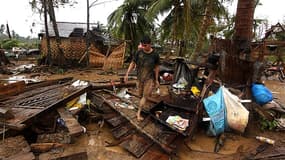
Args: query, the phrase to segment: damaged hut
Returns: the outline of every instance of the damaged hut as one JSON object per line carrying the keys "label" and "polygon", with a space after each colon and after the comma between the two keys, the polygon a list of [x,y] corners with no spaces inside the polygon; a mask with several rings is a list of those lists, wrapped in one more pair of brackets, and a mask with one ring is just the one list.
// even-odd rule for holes
{"label": "damaged hut", "polygon": [[[89,62],[90,66],[99,67],[103,67],[103,69],[111,69],[121,68],[124,62],[125,48],[126,44],[124,42],[112,39],[104,34],[102,30],[98,27],[93,27],[96,25],[91,23],[92,30],[88,33],[90,42],[91,44],[89,50]],[[84,60],[87,60],[86,39],[87,31],[85,23],[58,22],[57,22],[61,43],[60,48],[62,49],[64,57],[74,64],[73,62],[80,63]],[[51,50],[51,58],[55,59],[59,57],[60,52],[57,46],[55,34],[53,28],[50,23],[49,30],[49,34]],[[47,40],[45,33],[42,33],[38,35],[41,39],[41,44],[40,48],[41,52],[46,57],[48,53]]]}

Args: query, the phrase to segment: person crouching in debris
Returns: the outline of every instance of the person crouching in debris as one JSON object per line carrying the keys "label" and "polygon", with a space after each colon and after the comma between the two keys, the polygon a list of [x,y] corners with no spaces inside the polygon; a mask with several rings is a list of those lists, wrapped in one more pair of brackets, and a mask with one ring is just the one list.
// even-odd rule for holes
{"label": "person crouching in debris", "polygon": [[147,36],[145,36],[141,41],[142,45],[142,49],[138,50],[135,54],[131,62],[124,78],[124,81],[127,82],[128,80],[128,76],[129,72],[133,70],[135,66],[137,70],[138,87],[139,91],[139,95],[142,97],[140,101],[138,110],[137,115],[137,120],[142,122],[143,118],[141,115],[142,108],[144,107],[146,102],[146,98],[150,96],[151,93],[154,86],[157,88],[159,87],[159,80],[158,82],[159,74],[159,68],[160,60],[159,55],[151,46],[151,39]]}

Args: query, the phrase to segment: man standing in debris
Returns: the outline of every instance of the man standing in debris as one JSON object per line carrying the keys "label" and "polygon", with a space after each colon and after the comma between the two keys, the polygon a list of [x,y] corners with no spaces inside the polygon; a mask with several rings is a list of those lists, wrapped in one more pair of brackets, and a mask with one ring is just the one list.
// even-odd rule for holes
{"label": "man standing in debris", "polygon": [[140,101],[137,116],[138,121],[142,121],[144,119],[141,115],[141,111],[143,107],[144,107],[146,102],[146,98],[150,96],[151,93],[154,86],[157,88],[159,87],[159,80],[158,82],[159,74],[159,65],[160,61],[159,59],[159,55],[151,46],[151,39],[147,36],[146,36],[142,39],[141,43],[142,45],[142,49],[138,50],[134,56],[131,63],[130,64],[124,79],[126,83],[128,80],[128,76],[129,72],[133,70],[136,66],[137,71],[138,87],[139,91],[139,95],[143,97],[141,99]]}

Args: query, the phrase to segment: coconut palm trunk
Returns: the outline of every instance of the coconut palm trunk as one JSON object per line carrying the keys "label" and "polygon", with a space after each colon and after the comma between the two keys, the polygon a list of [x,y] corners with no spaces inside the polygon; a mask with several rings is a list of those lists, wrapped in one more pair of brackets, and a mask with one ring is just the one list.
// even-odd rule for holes
{"label": "coconut palm trunk", "polygon": [[228,50],[226,54],[222,54],[221,61],[223,63],[221,66],[221,77],[224,82],[234,84],[245,84],[251,81],[252,75],[252,71],[253,63],[250,58],[251,50],[251,45],[253,24],[254,10],[255,0],[238,0],[238,4],[237,8],[235,24],[235,33],[233,37],[233,42],[230,50]]}
{"label": "coconut palm trunk", "polygon": [[206,4],[205,13],[204,17],[203,18],[202,24],[195,47],[193,53],[191,54],[190,61],[195,62],[200,54],[201,50],[203,46],[203,42],[205,38],[207,31],[208,28],[210,24],[211,19],[212,11],[213,0],[207,0]]}

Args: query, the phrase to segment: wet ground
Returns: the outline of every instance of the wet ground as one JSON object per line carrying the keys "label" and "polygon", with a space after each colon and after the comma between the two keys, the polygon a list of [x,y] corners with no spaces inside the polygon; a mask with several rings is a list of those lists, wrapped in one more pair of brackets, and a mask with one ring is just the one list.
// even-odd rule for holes
{"label": "wet ground", "polygon": [[[250,153],[255,151],[258,146],[263,143],[256,140],[254,136],[262,136],[274,139],[278,145],[284,146],[285,144],[284,132],[268,131],[261,131],[259,125],[258,119],[256,118],[256,114],[251,112],[250,121],[244,134],[230,132],[225,134],[226,136],[226,140],[224,145],[218,153],[214,153],[216,138],[207,136],[206,129],[201,123],[192,139],[186,138],[184,143],[179,144],[177,151],[177,155],[173,156],[172,159],[187,160],[199,160],[222,159],[238,159],[241,155]],[[92,123],[84,126],[87,128],[87,132],[76,139],[74,144],[65,149],[68,153],[77,150],[86,150],[88,154],[88,158],[91,160],[120,160],[118,159],[130,160],[135,159],[132,155],[118,146],[112,147],[106,147],[107,144],[116,140],[111,135],[109,124],[104,124],[102,129],[98,123]],[[91,68],[84,70],[70,70],[64,73],[52,74],[41,73],[35,78],[44,79],[52,79],[71,76],[77,79],[95,81],[101,80],[119,79],[115,74],[109,73],[101,74],[102,70]],[[268,88],[273,92],[275,98],[279,98],[277,99],[285,105],[285,83],[280,83],[279,81],[271,80],[267,80],[265,83]],[[4,79],[8,77],[7,75],[0,75],[0,79]],[[18,62],[15,63],[19,65],[24,63]],[[24,74],[29,78],[29,74]]]}
{"label": "wet ground", "polygon": [[285,104],[285,83],[282,83],[278,80],[267,80],[266,82],[265,80],[265,85],[271,90],[274,96],[274,98],[276,98],[281,102],[283,103],[281,104]]}

